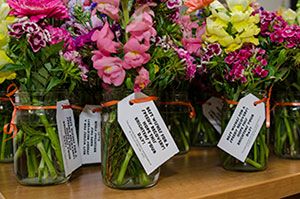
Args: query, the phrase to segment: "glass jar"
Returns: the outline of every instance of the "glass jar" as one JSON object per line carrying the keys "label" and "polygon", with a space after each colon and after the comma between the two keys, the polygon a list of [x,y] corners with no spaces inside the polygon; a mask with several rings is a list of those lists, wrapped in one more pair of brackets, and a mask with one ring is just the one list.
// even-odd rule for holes
{"label": "glass jar", "polygon": [[[14,170],[19,183],[25,185],[47,185],[64,183],[68,180],[70,176],[66,177],[64,170],[63,158],[59,138],[56,120],[56,109],[43,110],[18,110],[16,121],[18,132],[14,140],[14,149],[15,153],[14,158]],[[16,106],[56,106],[56,101],[67,99],[65,92],[55,92],[46,94],[39,92],[20,92],[16,94]]]}
{"label": "glass jar", "polygon": [[[147,175],[143,167],[128,141],[119,124],[117,118],[117,105],[116,105],[102,109],[102,120],[101,143],[102,150],[101,157],[101,169],[102,177],[104,184],[112,188],[123,189],[134,189],[145,188],[154,186],[157,182],[160,174],[159,168],[149,175]],[[114,89],[104,94],[104,102],[115,100],[121,100],[131,94],[124,89]]]}
{"label": "glass jar", "polygon": [[300,95],[295,92],[291,92],[287,93],[284,92],[275,96],[275,101],[278,103],[274,111],[274,130],[273,128],[274,136],[274,150],[276,155],[283,158],[294,159],[300,159]]}
{"label": "glass jar", "polygon": [[192,146],[203,147],[211,147],[216,146],[220,138],[220,134],[219,134],[208,120],[203,114],[201,105],[194,105],[196,110],[196,116],[197,117],[192,120],[193,125],[193,129],[191,137],[191,140]]}
{"label": "glass jar", "polygon": [[[10,122],[13,108],[11,104],[11,103],[7,97],[0,97],[0,162],[3,163],[8,163],[13,162],[13,139],[8,139],[12,136],[11,135],[5,134],[3,131],[3,127]],[[5,93],[0,93],[0,96],[5,96]]]}
{"label": "glass jar", "polygon": [[177,92],[179,93],[173,92],[168,92],[168,96],[161,97],[161,101],[159,103],[159,109],[162,116],[179,150],[179,154],[183,154],[187,153],[190,149],[190,134],[193,129],[192,119],[189,117],[190,111],[189,107],[184,105],[180,104],[180,102],[188,103],[188,92]]}
{"label": "glass jar", "polygon": [[[268,146],[269,140],[269,129],[267,129],[264,123],[250,151],[245,162],[242,162],[230,155],[224,152],[221,153],[222,166],[227,170],[242,171],[257,171],[266,170],[267,166],[269,154],[269,150]],[[237,106],[225,103],[223,107],[221,125],[222,129],[223,133],[225,129]],[[253,92],[243,92],[239,100],[247,95],[251,93],[257,97],[257,98],[262,99],[266,96],[266,92],[255,91]]]}

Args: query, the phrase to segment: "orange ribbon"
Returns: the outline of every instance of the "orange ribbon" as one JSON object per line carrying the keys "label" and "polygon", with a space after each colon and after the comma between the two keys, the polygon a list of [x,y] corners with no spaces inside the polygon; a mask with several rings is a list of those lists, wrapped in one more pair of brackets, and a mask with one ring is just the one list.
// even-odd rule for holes
{"label": "orange ribbon", "polygon": [[195,109],[191,103],[189,102],[177,101],[173,101],[175,102],[160,102],[160,104],[165,105],[172,105],[185,106],[189,108],[190,110],[189,116],[191,119],[196,117],[196,113]]}
{"label": "orange ribbon", "polygon": [[[14,108],[12,115],[11,122],[8,124],[4,125],[3,129],[3,133],[10,135],[12,134],[12,137],[8,138],[5,140],[3,141],[5,142],[15,137],[18,131],[15,121],[18,109],[19,110],[55,110],[58,108],[55,106],[41,106],[25,105],[21,105],[17,106],[15,105],[13,100],[12,97],[17,91],[18,90],[16,85],[15,84],[11,84],[7,89],[7,93],[6,95],[11,102]],[[73,105],[64,105],[63,104],[62,109],[70,109],[83,110],[83,108],[79,106]]]}
{"label": "orange ribbon", "polygon": [[[268,93],[268,97],[262,99],[255,102],[254,101],[254,105],[257,105],[262,103],[266,103],[266,127],[269,128],[270,128],[271,122],[271,108],[270,103],[272,91],[273,86],[271,86]],[[240,103],[232,100],[225,99],[223,96],[223,101],[224,99],[226,103],[233,105],[238,105],[236,104]]]}
{"label": "orange ribbon", "polygon": [[271,109],[274,110],[277,106],[290,107],[295,107],[300,106],[300,102],[279,102],[275,103],[274,107]]}
{"label": "orange ribbon", "polygon": [[[130,100],[130,103],[133,104],[144,103],[146,102],[158,100],[158,97],[154,96],[149,96],[147,97],[135,99]],[[103,103],[100,105],[101,107],[93,109],[93,112],[101,112],[103,108],[110,107],[118,104],[119,102],[119,100],[113,100],[111,101],[110,101]]]}

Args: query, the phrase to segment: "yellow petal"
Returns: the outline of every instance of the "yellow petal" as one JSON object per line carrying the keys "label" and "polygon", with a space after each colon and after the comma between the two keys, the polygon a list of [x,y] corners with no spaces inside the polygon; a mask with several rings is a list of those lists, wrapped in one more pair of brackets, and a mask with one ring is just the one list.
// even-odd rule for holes
{"label": "yellow petal", "polygon": [[5,64],[12,63],[12,61],[6,54],[4,50],[0,50],[0,70]]}
{"label": "yellow petal", "polygon": [[232,12],[237,11],[245,11],[249,6],[251,2],[251,0],[226,0],[227,4],[229,8]]}
{"label": "yellow petal", "polygon": [[0,72],[0,84],[1,84],[6,80],[12,80],[16,78],[16,73],[10,72]]}

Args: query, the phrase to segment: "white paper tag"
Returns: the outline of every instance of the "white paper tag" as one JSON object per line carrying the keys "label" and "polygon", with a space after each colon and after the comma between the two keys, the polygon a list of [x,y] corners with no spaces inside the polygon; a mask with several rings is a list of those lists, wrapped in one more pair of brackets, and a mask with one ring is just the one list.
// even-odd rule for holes
{"label": "white paper tag", "polygon": [[100,163],[101,161],[101,116],[99,112],[93,112],[93,109],[98,108],[100,107],[98,106],[90,105],[86,105],[80,115],[79,120],[79,146],[81,154],[82,162],[82,164],[87,164]]}
{"label": "white paper tag", "polygon": [[202,106],[203,114],[213,126],[217,131],[220,135],[222,133],[221,130],[221,123],[222,109],[224,104],[222,99],[214,97],[211,97],[210,99],[205,102]]}
{"label": "white paper tag", "polygon": [[72,109],[62,109],[63,105],[70,105],[69,101],[67,100],[63,100],[65,101],[61,101],[57,102],[57,110],[56,117],[59,136],[62,153],[64,163],[65,175],[65,176],[69,176],[71,173],[82,165],[80,153],[78,145],[77,138],[75,123],[73,111]]}
{"label": "white paper tag", "polygon": [[236,108],[217,146],[234,157],[243,162],[245,161],[252,147],[265,120],[265,104],[261,103],[257,105],[254,105],[255,102],[260,100],[252,94],[250,94],[245,97],[241,99]]}
{"label": "white paper tag", "polygon": [[128,96],[118,103],[118,121],[134,151],[143,166],[145,170],[148,175],[177,153],[180,152],[179,151],[171,135],[158,110],[153,101],[142,103],[137,103],[130,106],[130,100],[139,98],[147,96],[142,93],[136,93]]}

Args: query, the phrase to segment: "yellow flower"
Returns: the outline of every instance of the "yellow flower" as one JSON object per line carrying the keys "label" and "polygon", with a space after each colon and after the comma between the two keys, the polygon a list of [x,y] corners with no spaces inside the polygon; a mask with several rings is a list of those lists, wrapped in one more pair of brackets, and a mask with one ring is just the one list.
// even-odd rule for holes
{"label": "yellow flower", "polygon": [[288,22],[290,24],[294,24],[296,22],[297,14],[296,12],[291,9],[280,8],[278,11],[278,14],[282,16],[284,20]]}
{"label": "yellow flower", "polygon": [[228,9],[218,1],[214,1],[210,6],[211,14],[206,21],[206,32],[202,39],[210,43],[218,42],[221,46],[225,47],[226,52],[234,51],[242,47],[243,43],[252,43],[258,46],[259,42],[256,36],[260,33],[260,29],[258,25],[260,19],[258,14],[253,16],[252,14],[254,10],[250,5],[251,0],[226,0]]}
{"label": "yellow flower", "polygon": [[12,72],[0,72],[0,84],[1,84],[6,80],[12,80],[16,78],[16,73]]}
{"label": "yellow flower", "polygon": [[[8,30],[7,26],[12,23],[13,23],[14,19],[13,17],[9,17],[8,15],[10,10],[8,4],[6,3],[2,0],[0,0],[0,69],[6,64],[13,63],[11,59],[7,56],[6,51],[5,51],[9,42],[9,37]],[[0,72],[0,84],[4,82],[6,79],[9,80],[16,78],[16,73],[12,72]]]}

